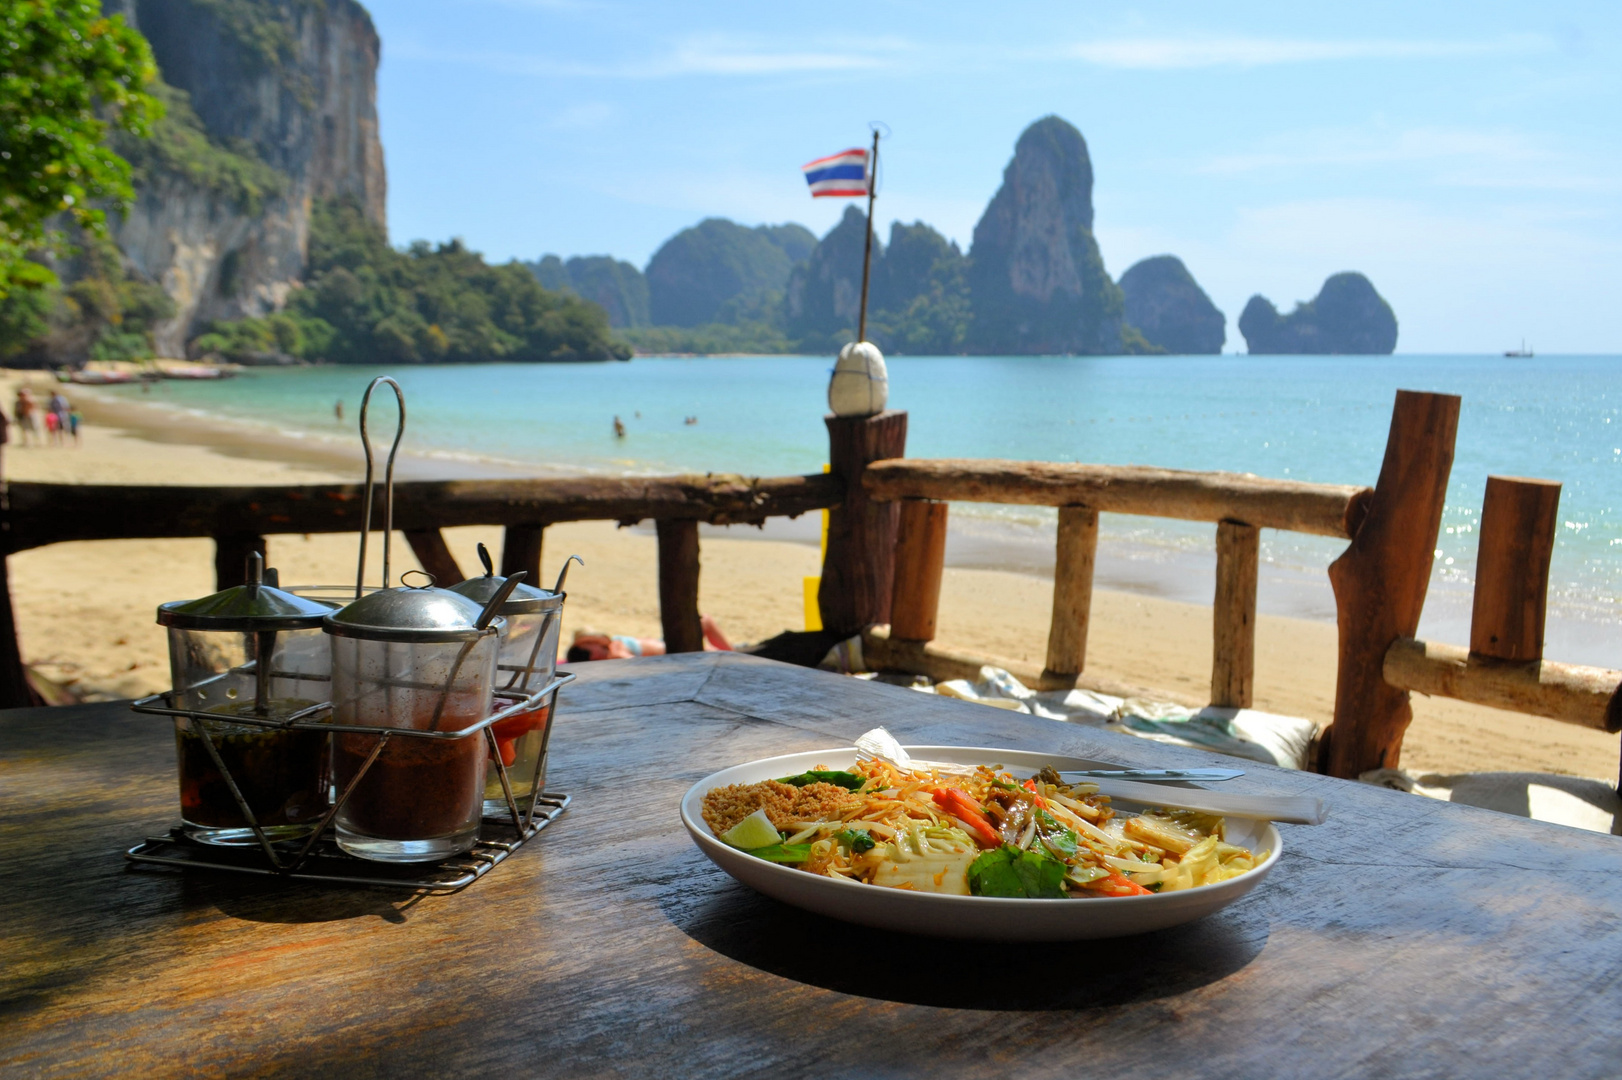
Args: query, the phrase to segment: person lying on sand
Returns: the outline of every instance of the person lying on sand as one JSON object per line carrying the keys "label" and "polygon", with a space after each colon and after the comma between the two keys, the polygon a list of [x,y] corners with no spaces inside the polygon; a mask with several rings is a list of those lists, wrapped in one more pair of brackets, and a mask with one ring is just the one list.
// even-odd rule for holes
{"label": "person lying on sand", "polygon": [[[609,659],[619,659],[667,654],[664,640],[606,634],[586,627],[575,632],[573,642],[566,655],[566,662],[570,663]],[[711,616],[701,616],[701,625],[704,634],[706,651],[731,651],[732,647]]]}

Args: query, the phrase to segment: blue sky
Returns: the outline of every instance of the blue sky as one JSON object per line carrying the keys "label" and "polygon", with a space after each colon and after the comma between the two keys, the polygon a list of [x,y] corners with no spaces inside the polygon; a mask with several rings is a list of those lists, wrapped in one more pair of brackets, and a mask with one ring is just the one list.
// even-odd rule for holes
{"label": "blue sky", "polygon": [[851,6],[586,0],[366,0],[383,39],[380,101],[393,241],[459,236],[492,258],[608,253],[641,265],[670,234],[709,215],[750,223],[799,221],[821,235],[847,201],[808,198],[798,166],[864,140],[869,119],[888,122],[877,221],[925,220],[965,247],[1024,126],[1050,112],[1066,117],[1086,135],[1095,169],[1096,233],[1112,275],[1151,254],[1179,254],[1228,318],[1228,351],[1242,348],[1236,317],[1253,292],[1286,308],[1313,295],[1330,272],[1363,270],[1398,311],[1401,352],[1497,351],[1526,339],[1541,352],[1622,352],[1622,4],[1593,2],[1259,3],[955,3],[882,0]]}

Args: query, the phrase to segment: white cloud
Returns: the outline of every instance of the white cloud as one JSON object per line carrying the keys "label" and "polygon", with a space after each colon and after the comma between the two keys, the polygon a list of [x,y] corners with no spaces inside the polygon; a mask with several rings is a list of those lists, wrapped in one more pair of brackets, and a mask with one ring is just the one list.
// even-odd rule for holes
{"label": "white cloud", "polygon": [[686,76],[760,76],[871,71],[891,66],[896,55],[909,46],[894,39],[858,43],[828,42],[807,43],[801,47],[783,47],[767,41],[719,35],[685,37],[660,55],[628,61],[597,63],[555,59],[550,57],[497,51],[448,51],[407,42],[392,47],[389,54],[391,59],[421,60],[489,68],[509,74],[549,77],[644,80]]}
{"label": "white cloud", "polygon": [[1373,39],[1335,41],[1234,36],[1122,38],[1074,43],[1065,50],[1067,56],[1101,66],[1126,69],[1165,70],[1213,67],[1249,67],[1331,61],[1468,57],[1546,51],[1554,46],[1545,37],[1520,35],[1488,40],[1469,41]]}
{"label": "white cloud", "polygon": [[1196,167],[1197,172],[1210,175],[1237,175],[1305,168],[1410,165],[1434,167],[1428,181],[1439,186],[1579,192],[1604,192],[1616,189],[1617,181],[1594,173],[1586,164],[1544,140],[1518,131],[1425,127],[1404,130],[1368,129],[1328,129],[1284,133],[1265,140],[1257,149],[1219,156]]}

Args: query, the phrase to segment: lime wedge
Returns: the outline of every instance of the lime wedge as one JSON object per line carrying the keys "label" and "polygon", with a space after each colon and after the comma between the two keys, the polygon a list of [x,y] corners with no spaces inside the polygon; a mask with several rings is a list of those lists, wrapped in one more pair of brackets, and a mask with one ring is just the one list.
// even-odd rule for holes
{"label": "lime wedge", "polygon": [[720,836],[722,842],[739,849],[748,850],[779,844],[782,838],[764,810],[760,809],[751,814]]}

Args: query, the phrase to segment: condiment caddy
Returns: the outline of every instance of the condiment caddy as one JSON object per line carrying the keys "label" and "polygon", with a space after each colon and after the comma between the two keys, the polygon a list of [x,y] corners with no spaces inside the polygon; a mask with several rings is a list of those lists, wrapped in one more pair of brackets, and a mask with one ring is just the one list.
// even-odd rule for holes
{"label": "condiment caddy", "polygon": [[[434,893],[454,892],[479,879],[560,816],[570,799],[543,787],[558,690],[574,677],[555,668],[564,574],[552,591],[527,586],[521,573],[499,578],[481,544],[486,576],[443,590],[425,573],[421,583],[389,585],[394,463],[405,421],[404,395],[386,375],[368,385],[359,417],[367,470],[354,598],[345,605],[283,589],[257,553],[249,558],[247,584],[158,609],[169,634],[173,689],[134,702],[135,712],[172,718],[176,733],[183,822],[164,836],[148,838],[125,853],[133,863],[231,871],[345,885],[372,885]],[[366,425],[372,392],[380,385],[390,385],[399,403],[399,421],[384,473],[382,588],[365,586],[366,550],[373,502],[374,460]]]}

